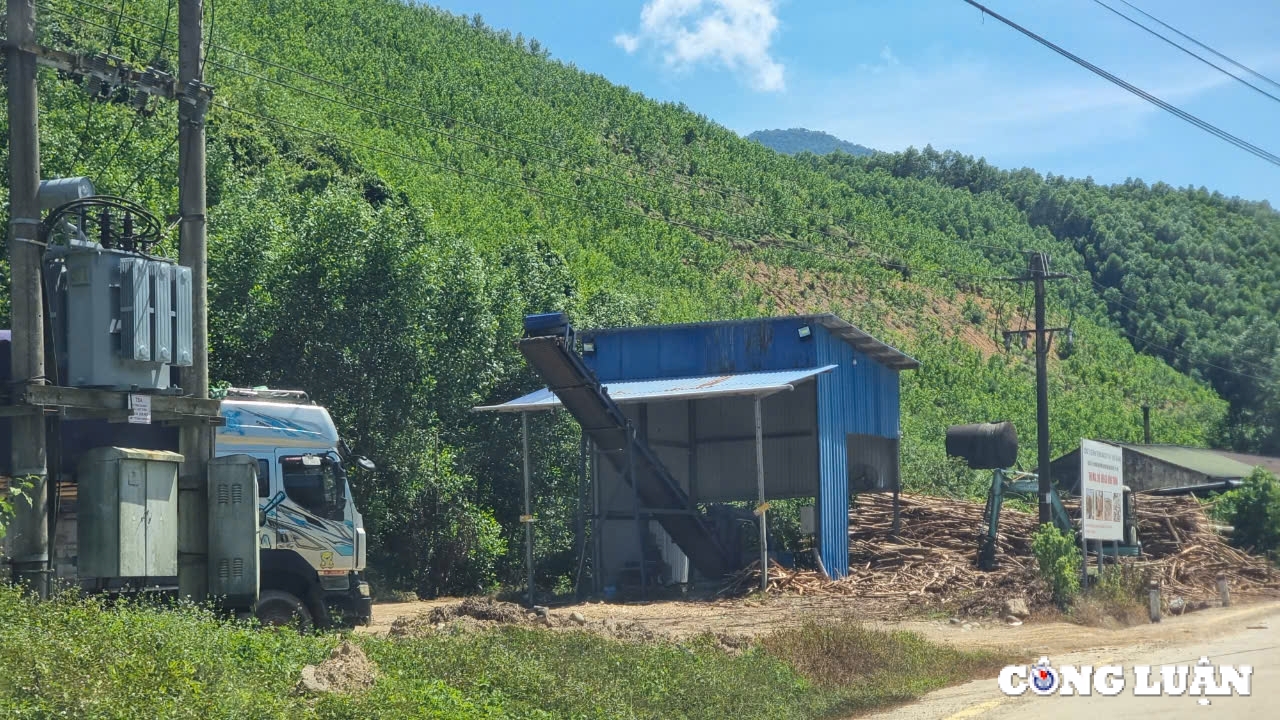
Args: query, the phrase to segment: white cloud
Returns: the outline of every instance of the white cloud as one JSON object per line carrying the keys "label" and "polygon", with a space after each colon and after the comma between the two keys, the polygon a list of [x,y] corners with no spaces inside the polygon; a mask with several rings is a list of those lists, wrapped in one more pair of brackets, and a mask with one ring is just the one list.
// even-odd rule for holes
{"label": "white cloud", "polygon": [[770,48],[779,23],[775,10],[776,0],[649,0],[641,10],[641,28],[635,33],[619,33],[613,41],[628,53],[633,53],[643,44],[660,49],[668,66],[677,69],[684,69],[703,63],[722,66],[732,71],[745,73],[751,86],[760,91],[780,91],[785,89],[784,66],[773,58]]}
{"label": "white cloud", "polygon": [[636,36],[625,33],[620,33],[614,37],[614,42],[622,48],[629,54],[633,54],[639,47],[640,41]]}

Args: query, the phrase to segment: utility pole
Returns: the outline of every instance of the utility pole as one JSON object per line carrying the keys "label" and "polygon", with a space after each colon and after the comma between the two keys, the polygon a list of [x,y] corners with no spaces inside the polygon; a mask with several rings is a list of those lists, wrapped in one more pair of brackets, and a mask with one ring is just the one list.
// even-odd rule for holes
{"label": "utility pole", "polygon": [[[197,101],[199,94],[195,89],[203,83],[202,22],[203,0],[178,0],[179,86],[184,92],[178,103],[178,126],[180,233],[179,263],[192,269],[192,365],[181,370],[181,384],[185,394],[198,398],[208,398],[208,359],[205,140],[204,111]],[[179,477],[178,510],[179,514],[178,581],[180,595],[202,603],[208,595],[208,531],[207,464],[212,452],[212,427],[187,423],[180,428],[180,451],[184,458]]]}
{"label": "utility pole", "polygon": [[1141,408],[1143,416],[1143,428],[1144,444],[1150,445],[1152,441],[1150,418],[1150,406],[1144,403]]}
{"label": "utility pole", "polygon": [[1050,476],[1050,446],[1048,400],[1047,357],[1051,342],[1051,333],[1070,328],[1046,328],[1045,282],[1049,280],[1068,278],[1070,275],[1049,273],[1049,257],[1045,252],[1033,251],[1030,255],[1028,276],[1008,279],[1018,282],[1033,282],[1035,305],[1035,330],[1006,331],[1004,336],[1035,334],[1037,415],[1039,522],[1043,524],[1052,522],[1050,498],[1054,491]]}
{"label": "utility pole", "polygon": [[[6,59],[8,92],[10,213],[8,243],[11,279],[10,286],[12,335],[11,354],[12,391],[20,392],[22,383],[39,382],[46,373],[44,351],[44,325],[41,278],[41,249],[37,243],[41,215],[39,203],[40,160],[35,56],[21,47],[35,44],[34,0],[7,0],[7,34]],[[30,502],[16,501],[13,522],[12,558],[14,579],[30,587],[41,598],[47,597],[49,588],[49,549],[45,420],[41,413],[29,413],[11,417],[12,477],[34,481],[26,490]]]}
{"label": "utility pole", "polygon": [[1037,427],[1038,459],[1039,521],[1042,525],[1051,521],[1050,493],[1053,491],[1049,472],[1050,452],[1047,383],[1047,361],[1048,345],[1045,329],[1046,320],[1045,301],[1045,279],[1048,269],[1048,256],[1044,253],[1038,252],[1031,255],[1030,270],[1034,285],[1036,336]]}

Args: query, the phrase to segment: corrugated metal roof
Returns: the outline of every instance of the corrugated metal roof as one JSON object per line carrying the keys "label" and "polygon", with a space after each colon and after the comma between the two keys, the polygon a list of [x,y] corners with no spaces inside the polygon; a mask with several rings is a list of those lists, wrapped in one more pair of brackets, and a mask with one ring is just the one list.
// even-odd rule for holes
{"label": "corrugated metal roof", "polygon": [[836,336],[860,352],[867,355],[886,367],[896,370],[907,370],[920,368],[920,362],[895,348],[875,338],[853,325],[833,314],[813,316],[813,320],[829,330]]}
{"label": "corrugated metal roof", "polygon": [[[834,364],[822,367],[805,369],[652,380],[613,382],[604,385],[609,395],[618,405],[658,400],[685,400],[721,396],[753,396],[793,389],[796,384],[835,369]],[[560,407],[560,400],[549,390],[544,388],[502,404],[476,407],[476,411],[514,412],[548,410]]]}
{"label": "corrugated metal roof", "polygon": [[1280,474],[1280,458],[1240,453],[1222,450],[1214,450],[1213,452],[1221,456],[1255,467],[1260,466],[1266,468],[1274,474]]}
{"label": "corrugated metal roof", "polygon": [[1246,477],[1253,471],[1253,466],[1224,456],[1216,450],[1168,445],[1148,445],[1117,443],[1110,443],[1170,464],[1185,468],[1212,478],[1229,479]]}
{"label": "corrugated metal roof", "polygon": [[627,327],[587,330],[580,334],[584,337],[594,337],[648,330],[661,330],[666,331],[696,328],[710,328],[766,322],[797,321],[813,323],[823,326],[849,345],[887,367],[897,370],[918,369],[920,362],[833,314],[827,314],[740,319],[639,327]]}

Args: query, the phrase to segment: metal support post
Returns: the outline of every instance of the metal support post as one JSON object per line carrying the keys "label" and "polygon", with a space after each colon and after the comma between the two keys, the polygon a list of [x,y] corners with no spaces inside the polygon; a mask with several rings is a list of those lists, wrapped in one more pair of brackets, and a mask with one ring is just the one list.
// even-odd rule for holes
{"label": "metal support post", "polygon": [[761,570],[761,591],[766,593],[768,586],[767,512],[765,508],[765,485],[763,457],[761,397],[757,396],[754,400],[754,408],[756,459],[759,523],[760,562]]}
{"label": "metal support post", "polygon": [[[45,377],[44,326],[41,279],[41,249],[37,242],[41,216],[38,198],[40,171],[36,58],[18,47],[35,43],[35,16],[33,0],[7,0],[8,45],[6,49],[9,137],[9,224],[8,247],[10,265],[11,337],[11,390],[21,387],[18,383],[37,382]],[[24,414],[11,418],[12,477],[30,482],[25,489],[28,500],[15,502],[11,551],[14,577],[44,599],[49,592],[49,553],[46,426],[40,414]]]}
{"label": "metal support post", "polygon": [[523,506],[524,510],[521,519],[525,527],[525,546],[528,602],[531,608],[534,604],[534,565],[533,542],[533,520],[531,512],[530,469],[528,412],[521,412],[523,461]]}
{"label": "metal support post", "polygon": [[603,587],[602,560],[603,555],[601,529],[602,499],[600,484],[600,451],[592,442],[591,470],[592,502],[593,506],[591,539],[593,548],[592,565],[592,583],[593,591],[597,593],[602,591]]}
{"label": "metal support post", "polygon": [[1161,621],[1161,608],[1160,589],[1158,580],[1152,579],[1148,583],[1149,601],[1149,618],[1152,623],[1157,623]]}
{"label": "metal support post", "polygon": [[574,591],[575,601],[581,598],[581,582],[584,569],[586,553],[586,542],[585,515],[587,511],[587,476],[588,450],[589,440],[587,434],[583,431],[580,438],[579,477],[579,484],[576,496],[576,511],[575,546],[579,555],[577,571],[575,576]]}
{"label": "metal support post", "polygon": [[696,400],[688,400],[687,432],[688,454],[688,508],[696,511],[698,490],[697,477],[697,427]]}
{"label": "metal support post", "polygon": [[633,506],[638,538],[639,572],[642,599],[647,599],[647,576],[645,552],[645,544],[646,535],[645,520],[641,513],[641,505],[637,482],[635,475],[634,450],[636,439],[636,429],[628,424],[627,443],[627,476],[633,490]]}
{"label": "metal support post", "polygon": [[1082,562],[1081,567],[1082,567],[1081,590],[1087,590],[1089,585],[1088,578],[1088,542],[1083,533],[1083,527],[1081,531]]}

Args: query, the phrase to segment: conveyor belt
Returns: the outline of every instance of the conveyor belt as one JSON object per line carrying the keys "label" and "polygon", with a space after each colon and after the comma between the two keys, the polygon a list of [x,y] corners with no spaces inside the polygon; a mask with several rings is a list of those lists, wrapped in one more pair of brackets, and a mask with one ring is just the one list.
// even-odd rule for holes
{"label": "conveyor belt", "polygon": [[[619,474],[628,481],[628,436],[631,432],[629,421],[573,348],[568,346],[565,335],[525,337],[519,343],[519,348],[532,368],[540,375],[568,412],[573,415]],[[643,507],[658,510],[653,516],[704,577],[717,578],[737,569],[718,540],[713,528],[701,514],[690,509],[688,497],[650,447],[636,436],[630,452],[637,488]]]}

